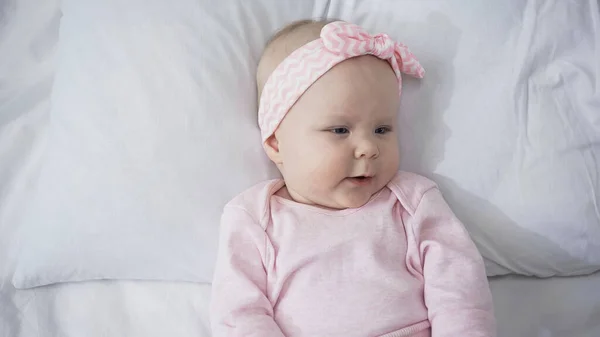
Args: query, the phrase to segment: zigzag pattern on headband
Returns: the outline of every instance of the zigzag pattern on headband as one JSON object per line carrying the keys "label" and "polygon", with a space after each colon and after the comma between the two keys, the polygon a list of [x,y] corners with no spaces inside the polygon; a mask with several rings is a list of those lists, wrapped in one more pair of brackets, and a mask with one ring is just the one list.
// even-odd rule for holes
{"label": "zigzag pattern on headband", "polygon": [[290,54],[272,73],[265,84],[261,97],[258,115],[262,141],[266,141],[274,132],[289,110],[307,89],[319,78],[337,64],[347,59],[363,55],[373,55],[389,62],[398,79],[399,87],[399,94],[401,94],[402,84],[401,74],[404,73],[419,78],[424,77],[424,69],[405,45],[394,41],[386,34],[371,35],[360,26],[342,21],[336,21],[325,26],[322,30],[319,39],[310,42]]}

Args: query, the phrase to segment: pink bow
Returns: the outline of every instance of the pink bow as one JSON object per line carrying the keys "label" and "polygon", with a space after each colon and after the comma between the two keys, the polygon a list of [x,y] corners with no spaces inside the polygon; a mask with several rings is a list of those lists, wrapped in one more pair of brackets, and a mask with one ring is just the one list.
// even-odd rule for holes
{"label": "pink bow", "polygon": [[341,21],[337,21],[329,24],[324,27],[321,32],[321,36],[324,47],[330,51],[344,56],[348,58],[362,55],[369,54],[388,61],[395,72],[399,81],[402,73],[419,78],[423,78],[424,74],[424,69],[409,50],[407,46],[401,43],[394,42],[387,34],[383,34],[371,35],[361,27],[354,24]]}

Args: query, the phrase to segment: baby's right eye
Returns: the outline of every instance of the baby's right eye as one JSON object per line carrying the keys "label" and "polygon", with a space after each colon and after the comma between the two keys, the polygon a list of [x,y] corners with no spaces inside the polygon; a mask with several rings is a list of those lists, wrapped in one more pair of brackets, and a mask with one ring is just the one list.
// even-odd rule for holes
{"label": "baby's right eye", "polygon": [[338,127],[330,129],[331,132],[335,134],[345,134],[349,133],[349,132],[348,128],[342,127]]}

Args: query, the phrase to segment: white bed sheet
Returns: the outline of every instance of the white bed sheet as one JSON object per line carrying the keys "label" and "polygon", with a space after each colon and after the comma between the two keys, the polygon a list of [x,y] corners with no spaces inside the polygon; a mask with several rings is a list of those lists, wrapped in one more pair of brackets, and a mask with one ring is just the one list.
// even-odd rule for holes
{"label": "white bed sheet", "polygon": [[[4,331],[0,330],[0,337],[56,336],[75,337],[126,336],[130,337],[181,336],[210,337],[208,309],[211,285],[205,284],[139,281],[95,281],[89,282],[56,285],[14,292],[11,306],[0,311],[6,318]],[[499,337],[600,337],[600,273],[589,276],[570,278],[535,279],[519,276],[511,276],[495,279],[491,282],[498,322]]]}
{"label": "white bed sheet", "polygon": [[[0,337],[65,336],[145,336],[209,336],[208,307],[210,292],[210,285],[185,283],[119,281],[105,281],[64,284],[19,291],[11,287],[10,278],[14,265],[5,247],[15,233],[13,208],[23,202],[23,191],[27,189],[35,172],[38,154],[43,147],[44,127],[47,121],[48,99],[52,77],[52,58],[59,17],[58,0],[20,0],[0,2],[0,99]],[[501,337],[600,337],[600,273],[584,277],[539,280],[513,276],[492,280],[492,288]]]}

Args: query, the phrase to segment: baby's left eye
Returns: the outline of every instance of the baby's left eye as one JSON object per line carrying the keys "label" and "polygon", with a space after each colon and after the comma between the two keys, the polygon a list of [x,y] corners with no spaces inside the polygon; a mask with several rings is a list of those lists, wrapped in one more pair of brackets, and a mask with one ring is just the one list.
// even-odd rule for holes
{"label": "baby's left eye", "polygon": [[375,129],[375,133],[378,134],[384,134],[389,132],[392,130],[388,127],[379,127]]}
{"label": "baby's left eye", "polygon": [[342,127],[337,127],[332,129],[331,128],[331,132],[333,132],[335,134],[340,134],[340,135],[349,133],[349,132],[348,128]]}

